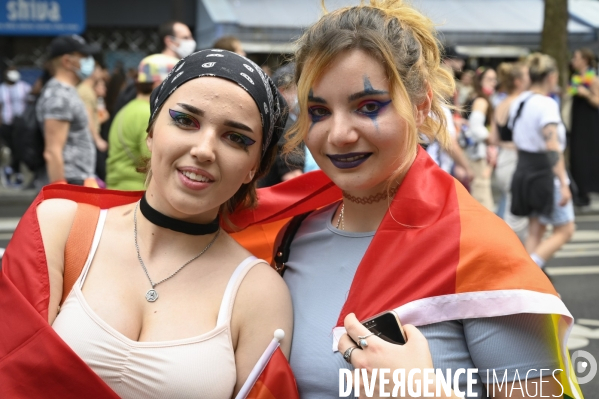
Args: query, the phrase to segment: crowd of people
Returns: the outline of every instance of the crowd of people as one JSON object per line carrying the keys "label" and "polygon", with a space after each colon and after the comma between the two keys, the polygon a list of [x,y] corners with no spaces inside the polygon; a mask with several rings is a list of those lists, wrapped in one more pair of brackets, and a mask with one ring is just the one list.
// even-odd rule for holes
{"label": "crowd of people", "polygon": [[[596,76],[596,57],[588,48],[574,51],[571,63],[573,74],[568,88],[559,88],[557,64],[550,56],[534,53],[518,61],[500,63],[496,70],[482,66],[474,70],[464,70],[466,57],[449,48],[445,55],[445,65],[461,77],[456,82],[456,91],[451,100],[453,119],[449,130],[457,132],[459,145],[447,152],[439,151],[437,143],[429,144],[428,151],[442,168],[451,173],[465,185],[476,200],[502,218],[521,238],[534,261],[542,268],[562,245],[570,240],[574,231],[574,205],[584,207],[590,205],[589,192],[599,192],[598,166],[599,140],[595,133],[599,127],[599,81]],[[553,226],[552,235],[544,241],[547,226]],[[545,162],[547,153],[551,155],[550,162]],[[461,158],[465,155],[467,159],[466,166]],[[543,180],[538,178],[539,173],[545,176]]]}
{"label": "crowd of people", "polygon": [[[104,70],[93,60],[99,49],[77,36],[58,36],[49,47],[49,73],[34,103],[38,125],[44,137],[43,164],[35,174],[54,184],[43,189],[21,220],[4,255],[0,277],[1,311],[0,336],[12,336],[0,349],[0,394],[74,398],[93,391],[98,397],[149,398],[233,397],[239,393],[278,327],[287,332],[280,345],[298,384],[282,397],[306,399],[339,396],[339,369],[361,369],[449,370],[452,392],[441,393],[438,380],[419,379],[440,397],[458,398],[487,396],[488,387],[505,384],[488,377],[507,372],[506,386],[534,389],[543,382],[545,395],[583,397],[569,366],[566,341],[574,319],[540,268],[573,233],[573,204],[565,158],[566,132],[556,100],[557,68],[552,57],[536,53],[521,62],[463,72],[464,60],[454,49],[442,50],[432,21],[404,1],[382,0],[327,12],[298,39],[294,60],[271,75],[246,57],[239,40],[223,37],[213,48],[197,51],[189,28],[178,22],[160,27],[164,50],[141,60],[135,76],[106,83]],[[594,65],[580,49],[574,55],[572,118],[588,118],[599,102]],[[392,309],[400,316],[408,343],[397,346],[370,332],[360,321]],[[501,175],[500,214],[529,219],[525,246],[497,216],[491,181]],[[595,189],[586,164],[573,175],[581,202]],[[589,142],[588,125],[572,122],[571,134]],[[595,151],[588,142],[569,154],[587,159],[580,151]],[[107,150],[105,179],[97,162]],[[475,380],[469,380],[463,369],[479,369]],[[552,224],[552,235],[545,239],[545,227]],[[47,365],[53,372],[31,372]]]}

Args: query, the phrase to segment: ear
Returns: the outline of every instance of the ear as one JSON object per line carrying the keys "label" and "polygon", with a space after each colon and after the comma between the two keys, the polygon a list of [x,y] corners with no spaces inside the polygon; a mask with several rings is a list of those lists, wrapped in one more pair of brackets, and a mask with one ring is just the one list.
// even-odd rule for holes
{"label": "ear", "polygon": [[248,184],[251,183],[255,175],[258,168],[258,165],[255,166],[255,167],[251,169],[246,177],[243,182],[244,184]]}
{"label": "ear", "polygon": [[424,123],[430,112],[433,96],[432,88],[429,85],[426,94],[426,96],[420,104],[416,106],[416,126],[419,127]]}
{"label": "ear", "polygon": [[149,133],[147,136],[146,140],[146,144],[148,149],[150,152],[151,154],[153,151],[153,147],[152,149],[153,141],[153,134]]}

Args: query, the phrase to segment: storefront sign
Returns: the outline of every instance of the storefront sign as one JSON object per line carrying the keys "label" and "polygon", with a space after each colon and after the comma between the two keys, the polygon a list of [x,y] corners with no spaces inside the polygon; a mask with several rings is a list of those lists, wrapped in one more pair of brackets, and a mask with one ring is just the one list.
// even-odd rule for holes
{"label": "storefront sign", "polygon": [[86,24],[85,7],[85,0],[0,0],[0,35],[19,35],[36,36],[74,34],[82,33],[85,29]]}

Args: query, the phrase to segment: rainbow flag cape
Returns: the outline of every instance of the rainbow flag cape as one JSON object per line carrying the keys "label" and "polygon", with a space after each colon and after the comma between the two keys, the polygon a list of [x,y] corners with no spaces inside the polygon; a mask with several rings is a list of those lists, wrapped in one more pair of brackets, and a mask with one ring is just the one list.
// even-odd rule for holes
{"label": "rainbow flag cape", "polygon": [[[37,206],[45,199],[63,198],[105,209],[134,202],[140,199],[142,192],[123,192],[57,184],[44,188],[23,216],[3,257],[0,280],[0,398],[7,399],[25,398],[76,399],[118,399],[118,395],[57,335],[48,323],[49,283],[47,264],[36,211]],[[261,366],[257,381],[253,383],[248,398],[257,399],[298,399],[297,389],[291,369],[277,342],[276,346]],[[89,230],[95,230],[96,220],[89,219]],[[83,263],[89,249],[81,248]]]}
{"label": "rainbow flag cape", "polygon": [[[555,355],[564,371],[559,374],[566,398],[583,398],[572,368],[566,344],[573,322],[572,316],[545,275],[531,259],[516,236],[505,223],[474,200],[461,184],[439,168],[423,149],[419,149],[416,159],[405,177],[357,270],[346,301],[340,312],[332,344],[333,350],[337,350],[337,339],[344,333],[343,318],[352,311],[361,320],[387,310],[395,309],[403,323],[419,326],[449,320],[500,316],[522,313],[552,314],[555,337]],[[341,199],[341,192],[321,171],[315,171],[270,188],[259,190],[259,207],[234,214],[230,221],[244,230],[232,236],[257,256],[271,260],[276,236],[291,217],[325,206]]]}

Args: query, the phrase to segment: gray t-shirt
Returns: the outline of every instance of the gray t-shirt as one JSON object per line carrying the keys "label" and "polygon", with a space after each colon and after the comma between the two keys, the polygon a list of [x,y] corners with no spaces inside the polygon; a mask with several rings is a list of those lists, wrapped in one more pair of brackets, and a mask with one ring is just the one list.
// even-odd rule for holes
{"label": "gray t-shirt", "polygon": [[65,179],[83,180],[94,175],[96,160],[96,151],[89,128],[87,111],[84,104],[80,98],[75,87],[60,82],[54,78],[47,82],[39,99],[36,108],[38,122],[43,127],[45,120],[49,119],[69,121],[69,130],[66,143],[63,150],[64,170]]}
{"label": "gray t-shirt", "polygon": [[[357,268],[375,232],[355,233],[338,230],[330,222],[338,203],[315,212],[303,222],[291,245],[290,256],[284,276],[292,297],[294,312],[294,328],[290,360],[302,399],[337,398],[339,393],[339,369],[352,368],[344,360],[341,353],[332,351],[333,336],[332,332],[348,294]],[[507,368],[509,381],[513,380],[516,368],[523,381],[528,369],[556,369],[559,365],[551,353],[555,344],[550,327],[550,316],[522,314],[500,317],[471,319],[442,322],[418,327],[428,341],[435,368],[450,369],[454,372],[459,368],[478,368],[476,398],[486,398],[487,369],[490,369],[491,382],[494,368],[501,379]],[[466,390],[466,375],[460,375],[460,389]],[[530,372],[528,378],[539,378],[539,372]],[[543,375],[546,381],[550,373],[544,370]]]}

